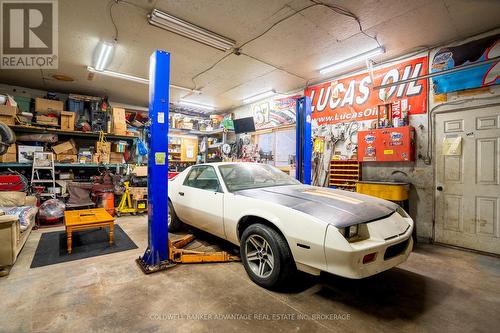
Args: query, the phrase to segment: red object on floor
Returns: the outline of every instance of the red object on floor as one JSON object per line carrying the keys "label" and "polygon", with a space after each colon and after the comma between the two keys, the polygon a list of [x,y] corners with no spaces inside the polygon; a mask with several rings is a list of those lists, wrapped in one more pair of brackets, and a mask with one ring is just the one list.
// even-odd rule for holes
{"label": "red object on floor", "polygon": [[102,208],[104,208],[110,215],[114,216],[115,215],[114,200],[114,193],[102,193],[101,196],[102,200],[101,198]]}
{"label": "red object on floor", "polygon": [[0,191],[23,191],[25,185],[19,175],[0,175]]}

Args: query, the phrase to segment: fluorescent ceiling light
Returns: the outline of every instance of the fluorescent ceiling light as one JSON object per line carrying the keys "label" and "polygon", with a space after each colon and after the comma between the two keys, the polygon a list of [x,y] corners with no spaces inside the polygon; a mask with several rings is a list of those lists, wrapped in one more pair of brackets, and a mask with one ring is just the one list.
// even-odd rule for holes
{"label": "fluorescent ceiling light", "polygon": [[215,109],[215,107],[207,105],[191,102],[183,100],[180,100],[178,104],[191,107],[200,108],[212,111],[216,110]]}
{"label": "fluorescent ceiling light", "polygon": [[[139,83],[148,85],[149,83],[149,79],[147,79],[122,73],[106,70],[99,71],[94,68],[88,65],[87,70],[90,72],[96,73],[107,76],[131,81]],[[172,84],[170,84],[170,88],[191,92],[197,94],[201,94],[201,90],[196,90]]]}
{"label": "fluorescent ceiling light", "polygon": [[335,63],[320,70],[320,74],[324,74],[329,73],[334,71],[348,66],[369,58],[373,56],[385,53],[385,49],[382,47],[378,47],[376,48],[371,50]]}
{"label": "fluorescent ceiling light", "polygon": [[114,45],[113,43],[105,42],[100,42],[97,46],[95,52],[95,67],[94,65],[95,70],[99,71],[103,71],[109,64],[113,53]]}
{"label": "fluorescent ceiling light", "polygon": [[196,41],[223,51],[231,50],[235,46],[236,42],[230,39],[180,19],[159,10],[155,9],[148,16],[148,20],[150,24]]}
{"label": "fluorescent ceiling light", "polygon": [[260,93],[256,95],[248,97],[243,100],[243,103],[246,104],[250,103],[272,96],[276,94],[275,89]]}

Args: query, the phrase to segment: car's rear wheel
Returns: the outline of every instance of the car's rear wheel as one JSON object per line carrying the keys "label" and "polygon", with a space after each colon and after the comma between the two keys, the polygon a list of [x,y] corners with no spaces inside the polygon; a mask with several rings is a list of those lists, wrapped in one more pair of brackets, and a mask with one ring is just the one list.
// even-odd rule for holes
{"label": "car's rear wheel", "polygon": [[241,238],[240,247],[240,252],[245,269],[252,281],[265,288],[278,288],[284,286],[293,277],[296,272],[296,268],[294,260],[288,245],[284,237],[275,230],[263,224],[252,224],[244,230]]}
{"label": "car's rear wheel", "polygon": [[172,204],[169,199],[168,204],[168,230],[173,232],[178,231],[182,228],[182,222],[177,216],[174,209]]}

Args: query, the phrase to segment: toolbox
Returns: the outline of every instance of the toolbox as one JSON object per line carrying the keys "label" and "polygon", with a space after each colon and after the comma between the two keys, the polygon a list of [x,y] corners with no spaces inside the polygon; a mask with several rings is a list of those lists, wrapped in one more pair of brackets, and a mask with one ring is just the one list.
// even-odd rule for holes
{"label": "toolbox", "polygon": [[413,127],[409,126],[402,126],[404,127],[382,128],[358,132],[358,161],[361,162],[373,161],[378,162],[390,162],[413,161],[415,160],[415,131]]}

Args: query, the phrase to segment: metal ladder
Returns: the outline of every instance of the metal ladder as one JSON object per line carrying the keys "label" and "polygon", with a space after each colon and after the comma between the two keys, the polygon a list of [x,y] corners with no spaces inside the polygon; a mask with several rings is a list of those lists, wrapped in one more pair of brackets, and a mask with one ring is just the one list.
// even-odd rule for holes
{"label": "metal ladder", "polygon": [[[54,156],[52,152],[34,152],[33,156],[33,160],[31,182],[31,186],[32,188],[38,184],[48,184],[52,183],[53,193],[40,193],[36,195],[40,196],[56,198],[55,189],[55,175],[54,160]],[[41,179],[38,170],[50,170],[51,175],[52,179]]]}

